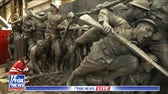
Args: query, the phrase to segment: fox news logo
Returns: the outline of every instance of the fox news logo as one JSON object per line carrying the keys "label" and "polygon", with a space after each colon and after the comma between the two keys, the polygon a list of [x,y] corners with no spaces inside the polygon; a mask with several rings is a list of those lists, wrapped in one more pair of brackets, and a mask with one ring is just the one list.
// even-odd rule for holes
{"label": "fox news logo", "polygon": [[23,75],[9,75],[8,79],[9,77],[9,89],[8,87],[9,91],[23,91],[25,86],[25,76]]}

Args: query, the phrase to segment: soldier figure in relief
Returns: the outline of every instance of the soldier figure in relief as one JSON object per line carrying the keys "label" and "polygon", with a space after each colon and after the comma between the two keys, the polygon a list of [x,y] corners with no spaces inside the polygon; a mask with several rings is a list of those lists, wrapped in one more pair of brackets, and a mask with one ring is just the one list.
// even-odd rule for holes
{"label": "soldier figure in relief", "polygon": [[60,62],[61,58],[61,54],[60,39],[60,32],[58,28],[58,26],[62,21],[62,17],[59,13],[58,14],[59,10],[56,5],[52,3],[53,4],[50,4],[51,7],[49,12],[46,15],[42,16],[43,17],[33,14],[30,10],[29,15],[31,15],[37,19],[41,20],[46,21],[47,30],[45,34],[45,36],[48,41],[48,42],[52,42],[47,45],[48,46],[50,47],[46,47],[50,49],[48,52],[49,53],[51,53],[51,57],[54,58],[53,62],[55,66],[55,71],[59,71]]}
{"label": "soldier figure in relief", "polygon": [[[102,9],[99,14],[99,22],[104,26],[104,30],[102,31],[96,28],[92,28],[76,40],[76,47],[77,47],[81,44],[85,44],[88,42],[92,41],[94,43],[91,49],[91,51],[88,55],[82,62],[79,67],[74,70],[70,76],[67,82],[67,85],[71,85],[74,79],[80,75],[83,75],[92,72],[102,70],[107,70],[111,71],[110,75],[109,75],[106,80],[110,83],[108,84],[113,84],[112,80],[119,77],[123,76],[128,75],[136,70],[138,66],[138,58],[133,55],[132,54],[128,48],[123,45],[118,41],[116,39],[112,32],[110,32],[113,27],[113,32],[115,32],[124,37],[128,40],[133,41],[131,40],[136,40],[138,44],[142,44],[148,39],[152,36],[152,34],[156,32],[156,24],[151,20],[147,19],[143,19],[136,22],[136,26],[135,28],[131,28],[127,21],[122,18],[115,15],[111,12],[110,12],[106,9]],[[98,41],[96,42],[93,41]]]}
{"label": "soldier figure in relief", "polygon": [[[69,12],[71,13],[68,13],[66,21],[65,19],[61,24],[59,24],[58,28],[64,30],[61,40],[61,42],[63,50],[63,56],[64,58],[62,59],[66,59],[66,57],[70,56],[69,57],[69,63],[71,71],[73,71],[75,68],[75,59],[76,61],[75,56],[75,52],[73,51],[73,47],[75,40],[78,36],[79,27],[80,27],[79,25],[74,23],[75,15],[73,12]],[[63,60],[62,64],[63,63],[67,62],[64,60]],[[63,66],[60,67],[62,67],[61,69],[63,70]]]}

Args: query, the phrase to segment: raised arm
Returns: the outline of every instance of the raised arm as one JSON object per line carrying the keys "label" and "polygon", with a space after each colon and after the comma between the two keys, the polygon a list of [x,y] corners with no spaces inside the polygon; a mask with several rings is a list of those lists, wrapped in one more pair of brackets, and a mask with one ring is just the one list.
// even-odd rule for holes
{"label": "raised arm", "polygon": [[39,20],[45,20],[43,21],[47,20],[47,16],[48,14],[43,15],[45,16],[39,16],[31,12],[33,11],[30,10],[26,12],[26,14],[31,16]]}
{"label": "raised arm", "polygon": [[69,21],[65,20],[63,21],[59,24],[57,28],[61,30],[63,30],[67,27],[68,23],[68,22]]}
{"label": "raised arm", "polygon": [[107,24],[108,24],[114,28],[115,27],[117,27],[123,25],[129,25],[125,19],[119,16],[118,16],[111,12],[107,9],[102,9],[101,11],[100,9],[99,18],[99,22],[102,23],[103,26]]}
{"label": "raised arm", "polygon": [[101,32],[100,31],[98,28],[93,27],[90,29],[81,36],[80,37],[76,39],[75,43],[78,45],[82,45],[87,43],[91,43],[99,40],[100,38],[105,37],[105,36],[106,35]]}
{"label": "raised arm", "polygon": [[43,20],[43,21],[47,20],[47,16],[48,14],[43,15],[45,16],[39,16],[33,13],[32,16],[37,19],[39,20]]}

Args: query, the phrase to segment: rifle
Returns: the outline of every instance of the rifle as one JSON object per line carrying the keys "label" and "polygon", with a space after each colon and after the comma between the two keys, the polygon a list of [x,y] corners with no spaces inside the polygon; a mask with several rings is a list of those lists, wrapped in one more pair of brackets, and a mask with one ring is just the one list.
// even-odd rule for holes
{"label": "rifle", "polygon": [[81,26],[74,26],[67,29],[72,30],[76,30],[80,29],[84,30],[88,30],[89,29]]}
{"label": "rifle", "polygon": [[[153,60],[142,50],[135,45],[133,44],[129,41],[115,32],[113,32],[114,36],[118,39],[117,40],[127,47],[132,51],[134,52],[142,58],[151,64],[160,71],[168,77],[168,73],[167,70],[166,70],[158,64]],[[88,15],[86,14],[82,16],[81,15],[80,19],[88,24],[89,24],[102,30],[103,30],[103,26],[101,25],[91,17]]]}
{"label": "rifle", "polygon": [[64,40],[67,35],[69,28],[71,24],[72,23],[68,23],[67,27],[66,28],[64,33],[63,34],[62,39],[61,37],[61,42],[64,42]]}
{"label": "rifle", "polygon": [[0,15],[0,25],[1,23],[3,27],[7,28],[11,27],[10,26],[6,20],[2,17]]}
{"label": "rifle", "polygon": [[131,0],[115,0],[115,1],[107,3],[101,6],[103,7],[99,8],[92,9],[89,11],[82,12],[76,13],[76,16],[80,16],[86,14],[93,14],[99,11],[100,9],[105,8],[111,8],[109,7],[114,6],[118,4],[123,2],[126,3]]}

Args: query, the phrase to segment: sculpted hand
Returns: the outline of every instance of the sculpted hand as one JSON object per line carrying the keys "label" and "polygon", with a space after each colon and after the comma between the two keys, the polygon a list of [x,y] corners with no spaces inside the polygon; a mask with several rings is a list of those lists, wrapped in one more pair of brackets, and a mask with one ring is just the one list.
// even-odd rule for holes
{"label": "sculpted hand", "polygon": [[106,22],[104,22],[103,25],[103,31],[106,35],[107,34],[113,30],[113,28]]}
{"label": "sculpted hand", "polygon": [[96,10],[98,10],[102,9],[103,5],[104,4],[99,4],[96,6]]}

